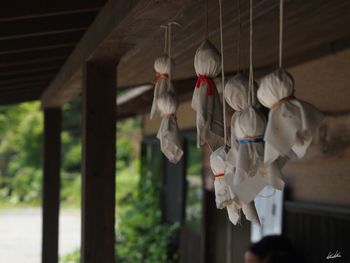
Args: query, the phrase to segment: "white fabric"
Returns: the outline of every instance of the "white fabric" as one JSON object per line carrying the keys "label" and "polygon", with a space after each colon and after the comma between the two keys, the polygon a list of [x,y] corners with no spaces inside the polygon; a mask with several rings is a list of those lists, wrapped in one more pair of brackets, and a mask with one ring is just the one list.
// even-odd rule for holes
{"label": "white fabric", "polygon": [[[255,197],[263,188],[266,184],[265,180],[258,171],[263,165],[263,161],[264,147],[263,143],[245,143],[238,145],[237,159],[236,159],[234,180],[232,186],[234,193],[236,193],[244,203],[250,203]],[[235,121],[234,128],[234,132],[237,140],[241,140],[249,138],[261,137],[264,133],[266,123],[263,115],[252,107],[249,107],[242,111]]]}
{"label": "white fabric", "polygon": [[[215,197],[216,204],[217,208],[221,209],[232,203],[231,194],[228,186],[223,176],[222,178],[218,178],[214,179]],[[221,146],[221,147],[214,151],[210,156],[210,163],[212,171],[214,175],[224,174],[225,168],[225,163],[226,157],[225,146]]]}
{"label": "white fabric", "polygon": [[[234,202],[227,207],[228,212],[229,216],[231,222],[236,225],[240,219],[240,213],[241,209],[246,218],[253,223],[260,224],[260,223],[255,206],[253,202],[247,203],[242,202],[239,197],[235,194],[233,189],[234,187],[235,169],[238,156],[238,147],[234,130],[236,120],[240,115],[242,110],[246,109],[248,106],[248,101],[249,79],[244,75],[238,72],[237,74],[229,78],[225,86],[224,92],[224,96],[226,101],[235,111],[231,119],[231,147],[227,155],[225,166],[225,179],[229,186],[230,191],[233,198]],[[254,81],[254,91],[258,87]]]}
{"label": "white fabric", "polygon": [[211,78],[214,78],[220,73],[221,69],[221,59],[219,51],[215,48],[215,46],[208,40],[206,40],[201,43],[195,54],[194,61],[194,65],[195,71],[197,75],[204,75]]}
{"label": "white fabric", "polygon": [[[241,201],[238,196],[233,193],[229,187],[227,182],[226,173],[224,178],[219,178],[214,180],[215,195],[215,199],[217,208],[222,209],[226,207],[230,221],[235,225],[240,222],[241,212],[242,208],[243,212],[248,220],[258,224],[260,224],[258,216],[253,202],[246,204]],[[225,146],[221,146],[221,147],[211,154],[210,159],[211,168],[214,175],[223,174],[225,170],[226,153]]]}
{"label": "white fabric", "polygon": [[[272,163],[281,156],[286,156],[290,157],[297,156],[299,159],[303,157],[312,140],[314,133],[323,117],[321,113],[312,105],[303,101],[294,98],[284,103],[279,106],[270,110],[269,117],[264,138],[265,142],[265,155],[264,159],[265,163]],[[294,82],[292,76],[283,69],[279,69],[274,72],[264,77],[261,82],[257,95],[260,102],[266,107],[270,108],[281,100],[292,96],[294,92]]]}
{"label": "white fabric", "polygon": [[[225,85],[224,94],[225,99],[228,104],[236,111],[241,111],[247,108],[248,106],[248,99],[249,81],[248,77],[239,72],[233,76],[229,78]],[[257,85],[255,81],[254,84],[254,96],[256,93]]]}
{"label": "white fabric", "polygon": [[160,74],[164,75],[158,78],[157,78],[154,89],[154,94],[151,111],[150,115],[150,119],[152,119],[158,114],[160,114],[158,107],[157,99],[165,92],[172,91],[174,92],[174,89],[166,74],[168,75],[172,73],[175,67],[174,61],[167,56],[168,55],[163,55],[155,60],[154,67],[155,71]]}
{"label": "white fabric", "polygon": [[[224,134],[222,106],[219,95],[214,82],[213,83],[213,95],[208,95],[208,85],[203,81],[199,87],[195,87],[192,99],[192,107],[196,112],[197,140],[197,148],[207,143],[212,151],[214,151],[225,143],[223,138]],[[215,77],[220,73],[221,67],[221,63],[220,54],[210,42],[206,40],[200,46],[195,53],[194,64],[195,70],[197,75],[203,75],[210,79]]]}
{"label": "white fabric", "polygon": [[183,154],[182,146],[181,142],[179,138],[179,131],[177,122],[175,114],[178,107],[178,101],[174,92],[166,92],[161,95],[157,100],[158,104],[158,108],[162,115],[162,119],[160,127],[158,131],[157,137],[160,141],[161,150],[170,162],[177,163],[181,158]]}

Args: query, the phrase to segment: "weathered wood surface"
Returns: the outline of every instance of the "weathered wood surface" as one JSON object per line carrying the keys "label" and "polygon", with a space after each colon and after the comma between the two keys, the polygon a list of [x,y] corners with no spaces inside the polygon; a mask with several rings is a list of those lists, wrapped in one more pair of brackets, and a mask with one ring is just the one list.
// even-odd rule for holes
{"label": "weathered wood surface", "polygon": [[[152,33],[159,28],[160,24],[167,22],[179,12],[184,5],[185,0],[169,1],[151,1],[147,0],[119,1],[109,0],[105,6],[66,62],[54,80],[41,96],[42,103],[44,107],[51,107],[56,105],[60,105],[80,93],[81,89],[80,81],[81,77],[80,69],[82,64],[88,59],[108,60],[112,59],[117,60],[124,54],[133,47],[147,40]],[[130,67],[129,70],[135,70]]]}
{"label": "weathered wood surface", "polygon": [[60,191],[60,172],[61,150],[61,122],[62,116],[60,108],[44,109],[44,147],[43,158],[44,162],[43,173],[43,182],[42,207],[43,211],[42,232],[42,263],[58,263],[59,217]]}
{"label": "weathered wood surface", "polygon": [[115,122],[116,106],[116,95],[115,90],[116,80],[115,63],[108,61],[101,62],[91,61],[86,63],[84,69],[83,108],[82,119],[83,117],[83,138],[82,142],[83,148],[82,173],[82,234],[81,255],[82,263],[114,263],[115,229],[115,164],[116,126]]}
{"label": "weathered wood surface", "polygon": [[[43,91],[54,77],[76,44],[94,19],[106,0],[50,1],[46,3],[40,0],[26,1],[15,0],[2,3],[0,13],[0,103],[4,104],[20,102],[29,100],[38,99]],[[35,78],[45,79],[45,82],[38,82]],[[22,82],[21,85],[12,85],[12,82]]]}
{"label": "weathered wood surface", "polygon": [[[350,34],[345,25],[350,25],[350,2],[341,0],[330,1],[318,0],[298,1],[285,1],[284,46],[283,54],[286,61],[290,60],[294,66],[309,59],[331,53],[340,48],[349,47],[349,40]],[[183,25],[184,29],[173,28],[172,51],[176,64],[176,69],[173,76],[175,80],[189,78],[194,76],[193,61],[195,50],[203,39],[205,32],[204,1],[198,1],[188,4],[186,9],[175,20]],[[268,67],[273,68],[277,66],[278,48],[278,1],[269,0],[254,1],[254,10],[253,63],[255,68]],[[149,40],[144,40],[144,46],[134,49],[123,57],[118,68],[118,86],[123,87],[145,83],[150,81],[154,76],[153,65],[154,59],[163,53],[163,35],[160,29],[151,35]],[[223,3],[225,71],[230,72],[237,70],[237,39],[238,27],[236,1],[226,0]],[[241,67],[247,68],[248,61],[249,14],[248,10],[249,1],[241,1],[242,19]],[[209,1],[209,9],[210,39],[219,48],[219,28],[218,5],[217,1]]]}

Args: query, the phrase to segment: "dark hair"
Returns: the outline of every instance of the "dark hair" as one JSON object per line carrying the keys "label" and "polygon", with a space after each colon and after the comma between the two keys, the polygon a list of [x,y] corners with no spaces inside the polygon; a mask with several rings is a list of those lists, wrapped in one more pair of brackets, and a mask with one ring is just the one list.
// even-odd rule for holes
{"label": "dark hair", "polygon": [[266,236],[258,242],[251,245],[248,250],[258,257],[261,261],[265,260],[265,262],[272,263],[289,263],[296,262],[296,254],[294,249],[292,245],[289,240],[282,236],[274,235],[272,236]]}

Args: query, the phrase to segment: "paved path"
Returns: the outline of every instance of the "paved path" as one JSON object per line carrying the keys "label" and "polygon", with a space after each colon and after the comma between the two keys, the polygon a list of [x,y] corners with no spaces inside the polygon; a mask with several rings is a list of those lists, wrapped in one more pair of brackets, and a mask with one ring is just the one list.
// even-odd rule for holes
{"label": "paved path", "polygon": [[[41,243],[41,211],[38,207],[33,209],[0,210],[0,263],[40,263]],[[62,210],[60,217],[60,231],[59,254],[64,255],[79,248],[80,240],[80,215],[78,210]]]}

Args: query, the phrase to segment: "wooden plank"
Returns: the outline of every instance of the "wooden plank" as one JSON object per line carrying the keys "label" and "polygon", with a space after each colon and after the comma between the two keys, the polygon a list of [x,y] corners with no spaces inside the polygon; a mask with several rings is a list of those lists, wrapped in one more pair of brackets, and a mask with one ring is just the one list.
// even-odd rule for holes
{"label": "wooden plank", "polygon": [[0,40],[11,39],[16,39],[44,35],[55,34],[64,32],[68,32],[86,29],[91,23],[95,17],[97,13],[96,11],[88,11],[86,12],[77,13],[69,14],[64,14],[55,16],[41,17],[28,19],[24,19],[13,21],[6,21],[0,22],[0,31],[1,32]]}
{"label": "wooden plank", "polygon": [[82,64],[88,59],[113,59],[117,60],[128,50],[133,46],[148,37],[159,25],[168,21],[174,17],[184,5],[185,0],[171,1],[150,1],[146,0],[130,1],[119,1],[109,0],[80,42],[54,80],[42,96],[41,100],[44,107],[51,107],[56,105],[60,105],[67,101],[80,92],[80,85],[70,81],[78,75]]}
{"label": "wooden plank", "polygon": [[36,65],[45,66],[50,66],[59,64],[63,64],[67,56],[56,56],[52,57],[46,57],[29,60],[17,61],[13,61],[4,63],[0,63],[0,69],[3,70],[3,69],[10,70],[15,70],[27,67],[38,66]]}
{"label": "wooden plank", "polygon": [[77,43],[85,31],[85,29],[79,29],[81,30],[70,32],[66,32],[49,35],[44,35],[29,37],[22,41],[18,41],[17,39],[12,39],[0,40],[0,54],[7,54],[8,52],[22,50],[20,51],[26,50],[30,50],[43,48],[53,46],[69,44]]}
{"label": "wooden plank", "polygon": [[98,10],[105,4],[106,0],[64,0],[56,1],[44,2],[40,0],[32,0],[29,2],[24,2],[21,0],[13,0],[11,1],[7,1],[2,3],[2,7],[0,11],[0,21],[12,21],[20,19],[24,19],[36,17],[48,16],[52,16],[61,14],[74,13],[84,12],[87,10]]}
{"label": "wooden plank", "polygon": [[13,90],[14,92],[18,90],[20,90],[24,88],[30,88],[41,87],[45,87],[49,82],[49,80],[45,79],[47,80],[42,80],[30,82],[26,82],[11,84],[9,84],[5,86],[4,87],[0,86],[0,92],[2,95],[4,91],[9,91]]}
{"label": "wooden plank", "polygon": [[73,49],[73,46],[63,46],[59,47],[47,49],[44,49],[39,51],[33,52],[24,52],[20,53],[4,54],[0,55],[0,65],[4,66],[9,65],[18,65],[22,64],[31,63],[31,61],[39,61],[43,60],[44,61],[61,57],[66,58],[67,58],[70,53]]}
{"label": "wooden plank", "polygon": [[86,63],[83,72],[84,81],[83,88],[83,150],[82,173],[82,236],[81,255],[82,263],[110,263],[114,262],[114,257],[115,235],[114,231],[115,223],[115,164],[116,130],[115,118],[116,110],[116,94],[115,90],[116,82],[116,63],[109,61],[91,61]]}
{"label": "wooden plank", "polygon": [[23,93],[21,92],[13,95],[13,94],[5,96],[1,96],[0,100],[0,104],[2,105],[17,104],[25,101],[26,102],[38,100],[39,96],[40,98],[41,91],[35,93],[31,91],[32,92],[25,92]]}
{"label": "wooden plank", "polygon": [[6,80],[1,79],[0,82],[0,88],[9,85],[15,84],[26,83],[30,81],[47,80],[51,79],[54,75],[55,74],[42,74],[34,76],[30,74],[27,76],[23,76],[23,75],[19,78],[20,77],[15,78],[11,78]]}
{"label": "wooden plank", "polygon": [[0,78],[1,78],[5,76],[19,76],[22,74],[42,73],[43,72],[57,72],[60,67],[60,66],[56,64],[57,65],[44,66],[36,67],[32,67],[23,69],[15,70],[10,70],[6,69],[1,71],[0,74]]}
{"label": "wooden plank", "polygon": [[44,161],[43,174],[43,187],[42,206],[43,210],[42,241],[42,263],[58,263],[58,233],[59,225],[60,183],[60,171],[61,149],[61,120],[62,116],[60,108],[44,109],[44,152],[43,157]]}
{"label": "wooden plank", "polygon": [[54,44],[44,45],[33,47],[25,47],[17,49],[4,51],[0,51],[0,56],[5,55],[9,55],[27,52],[32,52],[30,53],[36,54],[39,52],[45,51],[48,50],[64,48],[71,48],[75,46],[76,44],[76,42],[70,42],[72,43]]}

